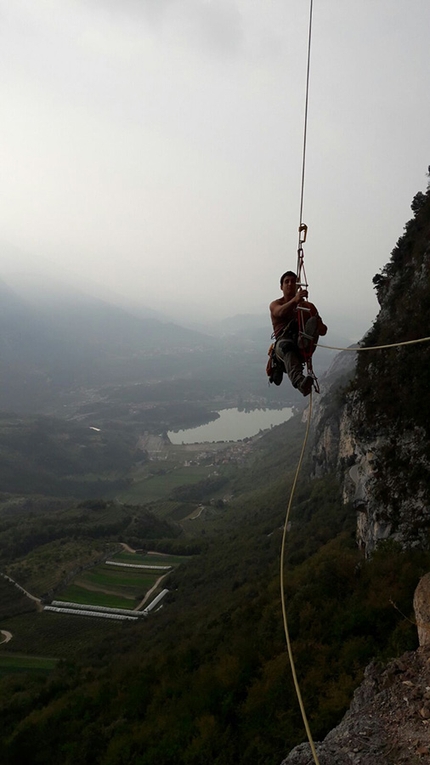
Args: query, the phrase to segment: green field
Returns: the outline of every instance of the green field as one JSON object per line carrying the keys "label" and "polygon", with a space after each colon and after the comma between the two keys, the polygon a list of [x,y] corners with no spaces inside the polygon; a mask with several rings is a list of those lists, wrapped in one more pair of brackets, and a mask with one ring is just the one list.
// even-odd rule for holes
{"label": "green field", "polygon": [[0,677],[11,673],[34,672],[46,674],[54,668],[58,660],[44,657],[29,656],[18,654],[7,654],[0,652]]}
{"label": "green field", "polygon": [[104,606],[114,608],[122,608],[133,609],[137,603],[137,599],[133,597],[131,598],[124,596],[117,596],[99,591],[89,590],[75,584],[70,586],[64,591],[60,595],[56,596],[56,600],[77,603],[84,605],[89,605]]}
{"label": "green field", "polygon": [[66,589],[56,595],[55,599],[79,603],[83,605],[96,605],[123,608],[134,608],[154,584],[163,572],[147,572],[143,570],[117,567],[102,564],[81,572]]}
{"label": "green field", "polygon": [[[165,572],[161,570],[152,572],[146,570],[100,564],[81,573],[75,579],[66,589],[56,595],[56,600],[72,602],[80,604],[132,609],[137,605],[147,592]],[[153,565],[170,566],[174,567],[190,559],[184,556],[131,553],[124,551],[112,556],[116,562]]]}
{"label": "green field", "polygon": [[108,588],[124,594],[130,591],[131,597],[134,593],[134,590],[145,591],[153,585],[158,577],[157,573],[154,574],[137,569],[114,567],[103,564],[90,569],[82,573],[76,578],[75,583],[85,587],[85,585],[94,586],[98,589]]}
{"label": "green field", "polygon": [[203,466],[197,466],[187,467],[181,466],[162,475],[157,475],[151,476],[141,481],[137,481],[121,493],[117,494],[118,499],[123,503],[134,504],[146,503],[163,499],[168,497],[173,489],[182,486],[190,485],[198,482],[208,477],[213,470],[213,467]]}

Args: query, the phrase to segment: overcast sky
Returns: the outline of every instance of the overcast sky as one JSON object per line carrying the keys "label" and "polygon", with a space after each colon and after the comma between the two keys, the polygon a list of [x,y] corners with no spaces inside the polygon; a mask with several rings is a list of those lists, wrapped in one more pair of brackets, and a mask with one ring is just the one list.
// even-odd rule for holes
{"label": "overcast sky", "polygon": [[[203,317],[265,312],[270,301],[279,295],[279,274],[296,264],[309,2],[301,0],[0,0],[1,118],[0,235],[3,245],[3,275],[13,270],[53,269],[90,286],[94,284],[181,319],[185,313]],[[411,214],[410,202],[417,191],[426,189],[430,150],[430,0],[314,0],[314,13],[304,218],[309,227],[305,258],[311,298],[339,332],[353,316],[358,332],[365,332],[378,312],[371,279],[385,263]],[[11,267],[9,245],[23,252]]]}

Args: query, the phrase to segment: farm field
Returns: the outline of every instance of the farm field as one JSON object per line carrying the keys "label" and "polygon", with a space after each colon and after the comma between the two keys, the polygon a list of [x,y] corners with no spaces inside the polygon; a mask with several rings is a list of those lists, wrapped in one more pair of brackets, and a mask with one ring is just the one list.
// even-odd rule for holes
{"label": "farm field", "polygon": [[92,605],[118,608],[133,609],[137,604],[136,598],[128,598],[114,595],[114,594],[93,590],[90,591],[78,585],[71,585],[60,594],[57,595],[55,599],[59,601],[78,603],[84,605]]}
{"label": "farm field", "polygon": [[153,475],[148,477],[143,480],[138,480],[121,493],[117,494],[118,499],[123,503],[132,504],[139,504],[151,502],[167,498],[170,494],[172,490],[180,486],[192,485],[208,477],[213,470],[213,467],[205,466],[198,466],[186,467],[182,466],[161,475]]}
{"label": "farm field", "polygon": [[102,564],[83,572],[77,576],[73,583],[60,593],[56,594],[56,599],[87,604],[107,606],[112,607],[133,608],[137,605],[147,592],[156,582],[160,575],[158,572],[150,573],[142,570],[116,567]]}

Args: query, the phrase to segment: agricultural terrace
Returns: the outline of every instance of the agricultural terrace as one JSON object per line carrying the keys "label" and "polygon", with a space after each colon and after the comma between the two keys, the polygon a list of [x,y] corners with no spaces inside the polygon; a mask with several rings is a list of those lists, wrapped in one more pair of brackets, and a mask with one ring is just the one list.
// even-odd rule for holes
{"label": "agricultural terrace", "polygon": [[[168,566],[170,570],[188,559],[180,556],[170,556],[159,554],[142,554],[126,552],[121,552],[111,558],[111,562],[125,565],[111,565],[107,562],[93,567],[79,573],[72,582],[60,593],[56,593],[56,600],[77,603],[83,606],[88,605],[101,606],[111,608],[138,609],[148,592],[152,590],[155,597],[158,590],[157,585],[164,586],[162,582],[169,572],[164,567]],[[148,569],[142,568],[132,568],[133,565],[147,565],[155,568]]]}

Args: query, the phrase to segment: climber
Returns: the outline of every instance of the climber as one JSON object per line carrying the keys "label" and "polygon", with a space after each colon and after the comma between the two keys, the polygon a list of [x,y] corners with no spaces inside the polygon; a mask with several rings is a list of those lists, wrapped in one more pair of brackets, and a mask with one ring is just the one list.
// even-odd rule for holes
{"label": "climber", "polygon": [[[275,340],[274,350],[277,358],[282,361],[292,385],[300,391],[304,396],[308,396],[312,390],[313,382],[313,376],[303,374],[305,360],[310,357],[315,349],[319,336],[327,334],[327,327],[321,319],[315,306],[306,300],[308,296],[307,290],[297,286],[297,275],[290,270],[281,275],[280,286],[284,297],[274,300],[270,305],[270,312]],[[299,333],[299,322],[298,311],[302,311],[303,321],[303,331]]]}

